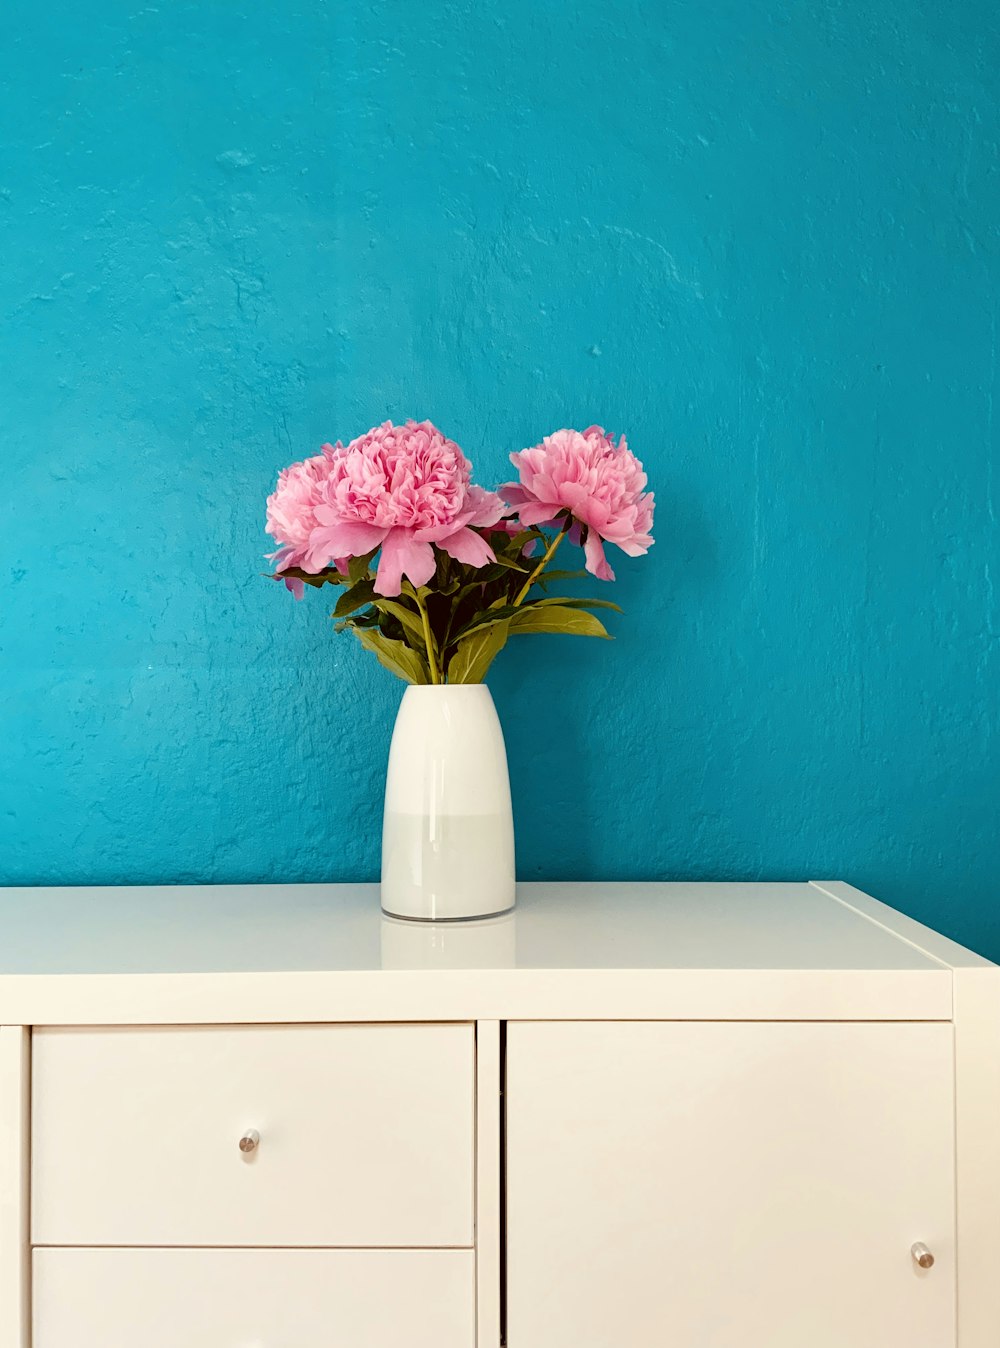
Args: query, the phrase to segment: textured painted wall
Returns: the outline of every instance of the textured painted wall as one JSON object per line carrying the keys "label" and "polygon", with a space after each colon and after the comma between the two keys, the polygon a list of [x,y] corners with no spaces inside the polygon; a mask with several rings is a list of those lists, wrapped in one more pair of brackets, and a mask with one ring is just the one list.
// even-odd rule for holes
{"label": "textured painted wall", "polygon": [[299,604],[261,578],[263,500],[280,465],[389,416],[431,416],[466,448],[485,483],[504,477],[506,453],[563,424],[623,427],[655,478],[659,543],[646,560],[620,562],[618,644],[525,641],[506,651],[491,682],[508,736],[523,877],[844,877],[1000,959],[997,544],[998,16],[992,0],[581,0],[553,5],[442,0],[274,4],[7,1],[0,62],[3,550],[0,880],[10,884],[376,877],[381,783],[398,686],[346,638],[331,637],[325,595]]}

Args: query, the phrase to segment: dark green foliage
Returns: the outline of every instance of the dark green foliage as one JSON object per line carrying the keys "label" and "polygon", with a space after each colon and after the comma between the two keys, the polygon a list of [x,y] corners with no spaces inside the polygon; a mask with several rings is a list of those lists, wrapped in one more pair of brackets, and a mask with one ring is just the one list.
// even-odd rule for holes
{"label": "dark green foliage", "polygon": [[[315,575],[293,568],[273,578],[295,577],[316,588],[328,583],[344,587],[332,613],[338,632],[347,629],[392,673],[410,683],[480,683],[511,634],[552,633],[609,638],[604,626],[588,609],[601,608],[622,611],[613,602],[599,599],[551,597],[544,592],[550,582],[583,577],[586,571],[542,569],[566,535],[553,536],[538,528],[526,528],[513,537],[502,531],[486,531],[497,560],[479,569],[457,561],[436,548],[437,570],[430,584],[417,590],[404,579],[400,595],[389,599],[374,592],[374,553],[350,560],[346,577],[330,566]],[[524,549],[534,544],[535,556],[525,556]]]}

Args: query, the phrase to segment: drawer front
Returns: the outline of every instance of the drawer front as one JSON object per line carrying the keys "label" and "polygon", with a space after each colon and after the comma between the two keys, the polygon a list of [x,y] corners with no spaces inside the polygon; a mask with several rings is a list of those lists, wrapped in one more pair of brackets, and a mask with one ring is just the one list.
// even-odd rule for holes
{"label": "drawer front", "polygon": [[474,1257],[471,1251],[400,1251],[108,1249],[42,1249],[33,1255],[33,1348],[250,1348],[437,1348],[474,1348]]}
{"label": "drawer front", "polygon": [[[41,1245],[400,1246],[471,1246],[473,1239],[474,1034],[472,1025],[344,1026],[38,1030],[33,1037],[32,1134],[32,1242]],[[252,1129],[260,1136],[253,1150],[242,1151],[239,1142]]]}

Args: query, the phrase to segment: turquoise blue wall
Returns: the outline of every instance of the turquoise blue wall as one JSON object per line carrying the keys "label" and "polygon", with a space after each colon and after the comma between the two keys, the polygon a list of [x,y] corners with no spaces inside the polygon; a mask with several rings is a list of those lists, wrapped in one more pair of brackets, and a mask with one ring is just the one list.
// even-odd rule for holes
{"label": "turquoise blue wall", "polygon": [[1000,19],[991,0],[564,0],[560,4],[374,0],[138,5],[120,0],[7,0],[0,109],[3,516],[0,881],[55,883],[375,878],[382,772],[399,687],[353,644],[328,630],[326,595],[297,604],[262,578],[263,502],[279,466],[386,417],[431,416],[467,450],[485,484],[506,476],[505,454],[564,424],[625,429],[658,489],[657,545],[648,558],[619,565],[617,645],[529,639],[506,651],[491,683],[508,735],[523,877],[844,877],[1000,959],[998,718],[997,349]]}

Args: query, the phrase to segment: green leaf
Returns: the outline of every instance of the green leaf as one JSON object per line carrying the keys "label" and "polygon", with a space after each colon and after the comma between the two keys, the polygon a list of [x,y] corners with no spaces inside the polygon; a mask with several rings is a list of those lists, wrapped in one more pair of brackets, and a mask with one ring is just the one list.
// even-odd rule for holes
{"label": "green leaf", "polygon": [[336,618],[342,618],[371,603],[374,596],[373,580],[365,578],[352,585],[342,594],[338,600],[332,616]]}
{"label": "green leaf", "polygon": [[270,574],[270,578],[279,581],[289,578],[296,578],[313,587],[319,588],[328,583],[341,585],[349,583],[348,578],[332,567],[323,568],[320,572],[314,573],[306,572],[299,568],[291,567],[279,573]]}
{"label": "green leaf", "polygon": [[552,633],[596,637],[611,639],[603,625],[594,615],[576,608],[554,605],[548,606],[536,605],[522,607],[509,621],[509,629],[512,634],[525,633]]}
{"label": "green leaf", "polygon": [[411,684],[426,684],[430,682],[429,672],[426,665],[420,655],[404,643],[388,639],[376,629],[353,627],[354,634],[365,649],[371,651],[385,668],[398,677]]}
{"label": "green leaf", "polygon": [[534,543],[538,545],[534,553],[524,559],[530,563],[536,563],[547,549],[551,541],[550,537],[538,527],[530,527],[515,535],[510,536],[510,542],[505,551],[513,549],[516,555],[524,558],[524,550],[529,544]]}
{"label": "green leaf", "polygon": [[497,551],[495,554],[495,562],[482,569],[487,572],[492,565],[526,574],[529,569],[519,559],[510,557],[505,555],[501,552]]}
{"label": "green leaf", "polygon": [[586,598],[569,598],[548,597],[528,602],[535,606],[562,606],[576,608],[604,608],[620,613],[624,612],[617,604],[609,600]]}
{"label": "green leaf", "polygon": [[492,625],[481,628],[460,640],[447,668],[448,683],[456,684],[473,684],[482,682],[488,669],[507,641],[508,627],[507,622],[497,622]]}
{"label": "green leaf", "polygon": [[[471,597],[481,597],[485,588],[483,580],[477,576],[475,580],[462,585],[455,596],[454,603],[457,604]],[[506,573],[504,575],[506,579]]]}
{"label": "green leaf", "polygon": [[389,613],[397,619],[405,629],[418,639],[422,648],[424,644],[424,635],[422,623],[420,616],[398,601],[379,596],[375,596],[372,602],[381,611]]}
{"label": "green leaf", "polygon": [[502,580],[506,587],[512,580],[527,574],[523,569],[498,560],[496,563],[488,563],[477,572],[475,584],[486,586]]}
{"label": "green leaf", "polygon": [[375,550],[363,556],[351,558],[348,563],[348,571],[350,582],[354,584],[369,577],[369,569]]}
{"label": "green leaf", "polygon": [[349,629],[362,628],[378,628],[379,616],[377,609],[370,608],[363,611],[355,613],[335,622],[334,631],[339,633]]}
{"label": "green leaf", "polygon": [[498,624],[519,613],[521,609],[513,606],[506,602],[506,595],[490,604],[489,608],[480,610],[461,628],[451,638],[451,642],[460,641],[473,632]]}

